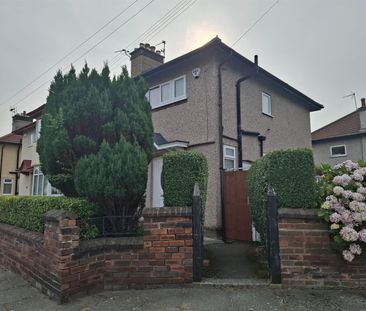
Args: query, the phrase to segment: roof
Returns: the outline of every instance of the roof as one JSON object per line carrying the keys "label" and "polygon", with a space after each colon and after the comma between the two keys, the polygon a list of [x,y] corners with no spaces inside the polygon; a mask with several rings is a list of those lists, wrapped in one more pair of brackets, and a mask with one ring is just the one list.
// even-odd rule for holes
{"label": "roof", "polygon": [[154,146],[156,150],[161,150],[179,148],[187,148],[189,144],[189,142],[187,141],[176,140],[168,141],[164,138],[162,134],[158,133],[154,133]]}
{"label": "roof", "polygon": [[366,110],[365,108],[359,108],[359,109],[341,118],[336,120],[325,126],[313,132],[312,133],[312,142],[319,141],[328,139],[341,138],[351,136],[365,134],[361,130],[360,116],[359,115],[361,111]]}
{"label": "roof", "polygon": [[21,144],[21,140],[22,136],[21,135],[13,134],[15,133],[11,133],[0,137],[0,143],[13,144]]}
{"label": "roof", "polygon": [[20,166],[16,171],[24,174],[29,174],[32,170],[33,172],[32,162],[31,160],[23,160]]}
{"label": "roof", "polygon": [[201,47],[159,66],[148,71],[143,73],[142,76],[146,78],[152,77],[152,76],[170,68],[170,67],[179,63],[185,61],[194,56],[209,52],[214,49],[218,49],[222,51],[228,55],[228,57],[233,57],[233,58],[252,67],[253,71],[256,70],[258,74],[274,82],[288,92],[293,95],[297,97],[306,103],[310,111],[316,111],[325,107],[307,96],[283,81],[262,68],[243,56],[221,41],[221,38],[216,37]]}

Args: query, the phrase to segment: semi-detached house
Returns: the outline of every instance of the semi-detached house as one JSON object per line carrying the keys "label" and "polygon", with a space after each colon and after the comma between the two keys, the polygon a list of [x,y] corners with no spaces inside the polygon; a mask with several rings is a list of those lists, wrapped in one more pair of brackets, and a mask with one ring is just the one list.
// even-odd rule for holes
{"label": "semi-detached house", "polygon": [[166,63],[163,56],[148,44],[140,44],[140,47],[131,52],[131,74],[135,77],[142,75],[149,85],[149,91],[147,95],[151,105],[155,137],[156,154],[149,168],[149,179],[147,189],[147,206],[157,207],[164,205],[161,184],[162,154],[173,149],[195,150],[201,152],[207,157],[209,169],[208,186],[208,193],[205,212],[205,228],[217,230],[221,225],[224,170],[238,169],[248,167],[250,163],[271,150],[295,147],[311,147],[310,112],[319,110],[324,107],[259,66],[257,56],[253,63],[216,38],[201,47]]}
{"label": "semi-detached house", "polygon": [[[146,196],[146,206],[159,207],[164,205],[163,191],[161,187],[162,155],[171,150],[193,150],[201,152],[207,157],[209,169],[205,222],[206,228],[216,230],[221,228],[223,201],[223,171],[247,168],[250,163],[271,150],[293,147],[311,147],[310,112],[319,110],[324,107],[260,67],[257,58],[253,63],[239,54],[216,37],[203,46],[164,64],[164,56],[153,47],[145,44],[131,52],[131,73],[133,77],[143,76],[149,87],[147,95],[151,105],[154,130],[155,155],[149,166],[149,175]],[[13,131],[23,136],[19,174],[19,194],[48,195],[57,194],[56,189],[52,188],[40,170],[36,144],[42,110],[42,106],[24,116],[23,124]]]}

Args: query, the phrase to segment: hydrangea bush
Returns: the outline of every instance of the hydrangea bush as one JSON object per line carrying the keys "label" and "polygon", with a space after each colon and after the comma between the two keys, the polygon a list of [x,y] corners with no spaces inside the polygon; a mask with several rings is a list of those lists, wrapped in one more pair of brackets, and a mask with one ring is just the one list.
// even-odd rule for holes
{"label": "hydrangea bush", "polygon": [[361,254],[366,242],[366,170],[365,163],[355,163],[348,160],[333,167],[325,165],[321,165],[322,175],[319,184],[324,199],[319,214],[325,221],[329,223],[331,235],[338,249],[342,251],[343,258],[349,262],[353,261],[356,255]]}

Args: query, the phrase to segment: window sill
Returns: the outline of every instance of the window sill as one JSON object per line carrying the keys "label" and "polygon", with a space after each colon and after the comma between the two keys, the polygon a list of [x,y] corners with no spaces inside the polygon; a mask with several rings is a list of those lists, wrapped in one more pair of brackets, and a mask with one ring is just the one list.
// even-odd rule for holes
{"label": "window sill", "polygon": [[343,154],[345,155],[332,155],[329,157],[334,158],[343,157],[347,157],[347,154]]}
{"label": "window sill", "polygon": [[272,118],[274,118],[273,115],[262,112],[262,115]]}
{"label": "window sill", "polygon": [[162,105],[152,108],[152,112],[163,110],[163,109],[175,106],[187,102],[188,98],[186,97],[184,98],[183,98],[179,100]]}

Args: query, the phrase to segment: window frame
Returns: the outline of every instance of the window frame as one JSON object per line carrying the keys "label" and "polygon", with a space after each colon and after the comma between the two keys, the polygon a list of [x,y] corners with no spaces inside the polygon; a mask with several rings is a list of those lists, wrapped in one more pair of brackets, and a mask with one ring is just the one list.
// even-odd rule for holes
{"label": "window frame", "polygon": [[[273,117],[272,112],[272,102],[271,95],[267,93],[262,91],[262,98],[261,96],[262,102],[262,114],[272,117]],[[269,113],[265,111],[264,110],[264,105],[263,98],[265,97],[269,99]]]}
{"label": "window frame", "polygon": [[[147,97],[150,103],[151,108],[153,109],[165,106],[178,101],[183,100],[187,98],[186,81],[186,75],[183,75],[164,82],[149,88],[148,95]],[[183,79],[183,94],[180,96],[175,96],[176,91],[175,86],[175,81],[182,79]],[[160,90],[159,91],[158,97],[160,102],[156,103],[151,103],[150,98],[150,91],[156,89]],[[170,86],[169,87],[170,96],[167,100],[162,100],[162,87],[166,85]]]}
{"label": "window frame", "polygon": [[[12,195],[13,191],[13,179],[9,178],[4,178],[3,181],[2,186],[3,184],[2,189],[2,195]],[[4,192],[5,188],[5,185],[10,185],[10,193],[6,193]]]}
{"label": "window frame", "polygon": [[[58,189],[53,187],[48,180],[41,170],[39,165],[38,165],[33,168],[32,185],[32,196],[61,196],[63,195]],[[41,187],[41,189],[39,184],[40,180],[42,181]],[[35,186],[37,191],[35,194]]]}
{"label": "window frame", "polygon": [[[223,169],[226,170],[233,170],[237,169],[236,152],[236,147],[228,145],[224,145],[223,148]],[[233,168],[231,169],[232,168],[227,169],[225,166],[225,160],[233,160],[234,162]],[[228,155],[226,152],[226,150],[231,150],[233,151],[233,155]]]}
{"label": "window frame", "polygon": [[[347,156],[347,148],[345,144],[341,144],[343,145],[338,145],[330,146],[330,157],[334,158],[337,157],[343,157]],[[331,149],[336,148],[338,147],[344,147],[344,154],[338,154],[334,155],[333,152],[333,150]]]}

